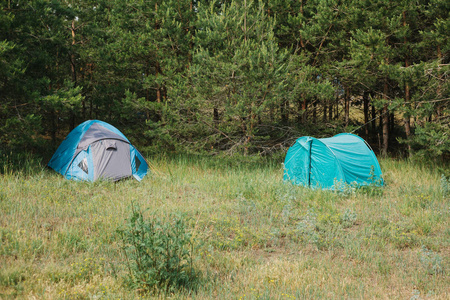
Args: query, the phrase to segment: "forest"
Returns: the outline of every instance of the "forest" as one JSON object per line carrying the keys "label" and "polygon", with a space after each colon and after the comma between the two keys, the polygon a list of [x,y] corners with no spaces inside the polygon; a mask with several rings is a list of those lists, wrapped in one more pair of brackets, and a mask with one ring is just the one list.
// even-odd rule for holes
{"label": "forest", "polygon": [[50,155],[72,128],[89,119],[99,119],[115,125],[136,144],[148,151],[174,151],[217,154],[267,155],[287,149],[298,136],[328,137],[341,132],[354,132],[368,141],[377,154],[443,160],[448,159],[450,152],[450,83],[450,2],[445,0],[262,0],[258,1],[138,0],[2,0],[0,6],[0,150],[5,153],[16,151]]}
{"label": "forest", "polygon": [[[400,299],[450,299],[449,279],[450,267],[450,0],[5,0],[0,0],[0,299]],[[324,138],[346,132],[365,138],[378,157],[383,180],[366,186],[349,184],[333,190],[300,186],[284,181],[286,150],[302,135]],[[69,180],[45,166],[70,131],[86,120],[97,120],[109,123],[125,135],[147,160],[148,176],[114,182],[101,177],[94,182]],[[136,150],[124,148],[137,173]],[[86,170],[76,162],[81,171],[94,177],[95,170],[91,164]],[[377,175],[372,164],[369,181]]]}

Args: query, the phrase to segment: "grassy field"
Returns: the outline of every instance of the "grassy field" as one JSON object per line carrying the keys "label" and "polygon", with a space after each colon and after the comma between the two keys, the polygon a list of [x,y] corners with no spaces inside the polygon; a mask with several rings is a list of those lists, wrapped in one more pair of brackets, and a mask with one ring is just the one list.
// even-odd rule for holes
{"label": "grassy field", "polygon": [[[149,157],[152,173],[141,182],[127,180],[116,183],[104,182],[88,183],[68,181],[28,158],[17,172],[6,161],[0,180],[0,299],[140,299],[145,298],[246,299],[450,299],[450,186],[434,168],[392,159],[380,160],[386,183],[385,189],[348,190],[340,193],[312,190],[283,183],[281,160],[213,158],[187,156],[171,157]],[[132,202],[147,210],[144,215],[164,218],[174,213],[184,213],[195,244],[194,267],[201,274],[196,291],[184,290],[168,294],[143,294],[124,283],[129,274],[117,229],[122,227],[130,216]]]}

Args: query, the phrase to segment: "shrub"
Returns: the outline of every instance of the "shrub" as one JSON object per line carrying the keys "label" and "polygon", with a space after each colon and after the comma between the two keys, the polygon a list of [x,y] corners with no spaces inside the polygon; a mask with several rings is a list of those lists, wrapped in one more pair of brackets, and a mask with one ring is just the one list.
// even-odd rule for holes
{"label": "shrub", "polygon": [[145,292],[155,292],[159,290],[167,292],[182,288],[194,288],[198,273],[194,271],[192,263],[193,259],[193,246],[192,235],[187,231],[185,219],[185,215],[170,215],[168,220],[163,220],[153,215],[148,222],[146,221],[140,208],[133,205],[131,217],[123,228],[118,230],[118,232],[123,242],[122,250],[125,255],[129,272],[126,282],[132,287]]}
{"label": "shrub", "polygon": [[437,275],[441,274],[442,275],[445,273],[444,270],[442,257],[438,254],[429,249],[424,246],[422,246],[422,248],[419,254],[419,260],[421,263],[424,269],[431,275]]}

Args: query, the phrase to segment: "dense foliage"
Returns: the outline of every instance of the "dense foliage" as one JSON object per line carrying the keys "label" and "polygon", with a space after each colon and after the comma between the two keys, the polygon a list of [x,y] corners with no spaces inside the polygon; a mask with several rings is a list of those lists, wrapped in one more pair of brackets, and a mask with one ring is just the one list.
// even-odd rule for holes
{"label": "dense foliage", "polygon": [[450,69],[450,2],[443,0],[396,1],[376,0],[261,0],[221,1],[127,0],[97,1],[9,0],[0,2],[0,150],[18,149],[37,152],[45,148],[53,150],[67,133],[78,124],[88,119],[101,119],[118,127],[138,145],[176,150],[220,152],[265,153],[288,146],[299,135],[329,136],[338,132],[357,132],[382,153],[405,151],[428,157],[444,157],[449,154],[450,88],[448,77]]}

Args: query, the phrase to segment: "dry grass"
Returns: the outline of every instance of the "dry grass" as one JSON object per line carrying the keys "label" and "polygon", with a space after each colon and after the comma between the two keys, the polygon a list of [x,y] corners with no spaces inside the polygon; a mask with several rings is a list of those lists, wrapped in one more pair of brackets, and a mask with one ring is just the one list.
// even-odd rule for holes
{"label": "dry grass", "polygon": [[[381,163],[387,185],[383,190],[358,191],[339,194],[325,191],[314,191],[282,183],[281,164],[267,160],[257,160],[193,157],[182,156],[173,158],[161,157],[150,159],[153,172],[140,183],[130,180],[114,183],[105,182],[85,183],[68,181],[51,171],[31,166],[20,172],[6,169],[0,180],[0,298],[75,299],[157,298],[236,299],[310,299],[314,298],[355,299],[379,298],[384,299],[449,299],[450,199],[440,186],[440,175],[431,168],[386,158]],[[173,295],[141,295],[124,284],[123,278],[127,273],[116,230],[129,217],[131,201],[163,217],[173,212],[185,212],[190,219],[189,224],[197,243],[195,267],[203,273],[199,288],[196,292],[182,291]]]}

